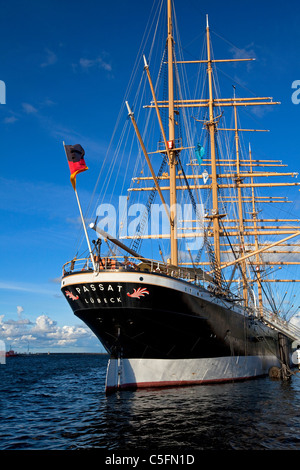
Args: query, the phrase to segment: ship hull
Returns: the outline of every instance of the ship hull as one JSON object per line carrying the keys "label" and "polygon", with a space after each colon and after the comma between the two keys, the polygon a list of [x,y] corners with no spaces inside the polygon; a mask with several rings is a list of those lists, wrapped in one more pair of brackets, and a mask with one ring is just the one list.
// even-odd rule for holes
{"label": "ship hull", "polygon": [[[133,389],[143,387],[156,387],[211,383],[238,380],[243,380],[266,375],[272,366],[280,367],[278,339],[278,332],[266,325],[256,317],[249,316],[241,306],[219,297],[201,287],[194,286],[185,281],[158,274],[120,271],[108,272],[82,273],[65,276],[62,282],[62,290],[75,314],[86,323],[99,339],[110,355],[107,372],[106,387],[107,392],[119,389]],[[289,340],[285,337],[286,355],[290,354]]]}
{"label": "ship hull", "polygon": [[271,367],[275,366],[279,367],[279,362],[272,355],[259,357],[257,356],[244,356],[222,357],[198,359],[174,359],[170,360],[148,359],[110,359],[107,370],[106,385],[106,392],[110,393],[117,390],[132,390],[140,388],[152,388],[197,385],[238,381],[253,379],[267,375]]}

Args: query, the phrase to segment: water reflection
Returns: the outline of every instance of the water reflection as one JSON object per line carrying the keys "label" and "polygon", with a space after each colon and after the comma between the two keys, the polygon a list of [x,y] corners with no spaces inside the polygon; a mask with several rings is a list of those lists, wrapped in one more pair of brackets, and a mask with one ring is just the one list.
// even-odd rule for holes
{"label": "water reflection", "polygon": [[124,392],[107,397],[104,412],[107,448],[138,449],[171,449],[183,450],[270,449],[300,449],[300,437],[298,437],[300,412],[299,391],[299,378],[287,383],[272,381],[267,378],[236,384],[210,385],[194,387],[165,389],[161,390],[142,390],[134,392]]}

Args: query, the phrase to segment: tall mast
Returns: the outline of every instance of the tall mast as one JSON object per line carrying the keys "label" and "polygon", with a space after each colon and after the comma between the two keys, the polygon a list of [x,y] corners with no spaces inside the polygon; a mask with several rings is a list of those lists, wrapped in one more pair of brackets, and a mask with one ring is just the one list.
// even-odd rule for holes
{"label": "tall mast", "polygon": [[[234,110],[235,132],[236,158],[236,181],[237,189],[238,211],[238,223],[239,231],[241,246],[240,257],[244,254],[245,245],[244,230],[243,209],[242,196],[242,190],[240,186],[242,179],[240,173],[240,165],[239,142],[239,135],[237,113],[237,108],[235,98],[235,86],[234,89],[234,104],[233,102]],[[243,296],[245,303],[246,307],[248,303],[248,296],[246,272],[246,262],[242,261],[241,265],[242,275],[243,292]]]}
{"label": "tall mast", "polygon": [[[263,316],[263,304],[262,295],[261,276],[261,272],[260,259],[259,254],[256,254],[256,261],[257,265],[256,270],[257,283],[258,293],[259,307],[260,315]],[[255,235],[254,234],[255,246],[255,250],[258,251],[259,247],[258,237],[257,232],[257,215],[258,213],[256,209],[255,200],[254,187],[251,188],[252,211],[253,224]],[[250,172],[253,173],[252,153],[250,143],[249,144],[249,154],[250,168]],[[251,175],[251,182],[253,185],[253,178]]]}
{"label": "tall mast", "polygon": [[208,20],[208,15],[207,18],[206,30],[207,42],[207,68],[209,91],[208,108],[209,106],[209,120],[206,124],[209,132],[210,138],[211,162],[211,174],[212,182],[211,186],[212,190],[212,198],[213,208],[212,213],[210,216],[213,221],[214,245],[215,259],[215,267],[216,281],[220,283],[220,232],[219,221],[218,192],[216,161],[216,147],[215,143],[216,125],[214,117],[214,107],[213,88],[212,65],[210,43],[210,36]]}
{"label": "tall mast", "polygon": [[177,241],[176,218],[176,204],[177,200],[176,195],[176,153],[171,149],[175,148],[175,130],[174,107],[174,81],[173,58],[173,41],[172,8],[172,0],[168,0],[168,35],[167,39],[168,57],[168,82],[169,114],[168,118],[169,120],[169,127],[170,155],[169,167],[170,177],[170,195],[171,231],[170,237],[171,241],[171,264],[177,266],[178,264],[178,248]]}

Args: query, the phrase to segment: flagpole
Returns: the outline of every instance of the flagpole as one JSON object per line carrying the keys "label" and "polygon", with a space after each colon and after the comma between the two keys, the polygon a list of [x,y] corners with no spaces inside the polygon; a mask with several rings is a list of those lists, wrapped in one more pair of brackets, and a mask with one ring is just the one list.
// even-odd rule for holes
{"label": "flagpole", "polygon": [[[76,197],[81,218],[82,223],[84,230],[86,239],[88,246],[89,251],[91,260],[93,267],[94,271],[96,271],[95,263],[91,247],[87,232],[82,211],[80,202],[77,191],[76,187],[77,186],[73,187]],[[65,142],[63,142],[64,148],[66,154],[65,143]]]}

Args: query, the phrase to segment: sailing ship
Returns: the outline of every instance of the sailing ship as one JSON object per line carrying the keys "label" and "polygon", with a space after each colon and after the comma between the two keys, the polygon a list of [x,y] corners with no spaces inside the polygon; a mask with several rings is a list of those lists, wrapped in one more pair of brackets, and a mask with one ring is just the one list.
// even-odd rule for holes
{"label": "sailing ship", "polygon": [[[278,168],[284,166],[281,161],[253,158],[250,145],[246,156],[241,153],[241,134],[260,129],[245,129],[239,124],[239,107],[276,105],[272,98],[237,97],[235,87],[231,98],[219,98],[215,90],[215,63],[247,61],[251,58],[213,59],[210,29],[207,17],[205,33],[206,53],[204,58],[190,61],[176,58],[174,33],[174,11],[172,1],[163,2],[166,19],[166,45],[161,63],[166,73],[164,96],[158,96],[157,85],[153,83],[150,67],[144,55],[143,72],[152,98],[144,107],[154,114],[159,131],[158,150],[147,151],[145,140],[147,133],[141,134],[130,103],[126,101],[130,125],[135,133],[144,166],[139,176],[133,176],[126,201],[134,194],[146,195],[146,211],[140,219],[133,234],[123,233],[121,223],[118,236],[105,231],[97,219],[89,226],[99,235],[91,248],[76,188],[76,174],[87,170],[81,145],[65,146],[89,252],[87,257],[75,258],[64,265],[61,288],[72,310],[95,334],[110,355],[106,380],[106,391],[152,387],[193,385],[251,379],[268,375],[272,369],[283,372],[291,369],[293,348],[300,339],[300,331],[282,312],[284,297],[277,298],[269,288],[277,282],[298,282],[298,279],[271,279],[272,268],[298,264],[293,261],[298,245],[287,243],[300,235],[299,219],[261,218],[260,208],[270,202],[277,206],[288,201],[286,196],[259,196],[256,191],[262,188],[297,186],[297,182],[271,182],[272,177],[284,176],[297,177],[295,172],[278,173]],[[207,95],[195,98],[185,96],[185,89],[180,83],[180,67],[196,66],[204,70]],[[157,194],[168,223],[168,233],[144,233]],[[143,240],[157,240],[160,259],[155,259],[146,251],[140,252]],[[189,203],[190,217],[181,220],[178,208],[183,194]],[[180,120],[201,130],[202,144],[198,143],[197,133],[181,132]],[[230,134],[234,137],[234,147],[221,152],[219,141]],[[233,113],[233,125],[228,127],[224,114],[229,108]],[[161,243],[169,241],[169,251],[162,252]],[[265,171],[265,167],[275,167],[277,171]],[[105,243],[108,250],[104,255],[101,251]],[[185,242],[184,249],[178,247]],[[291,254],[292,261],[286,261]]]}

